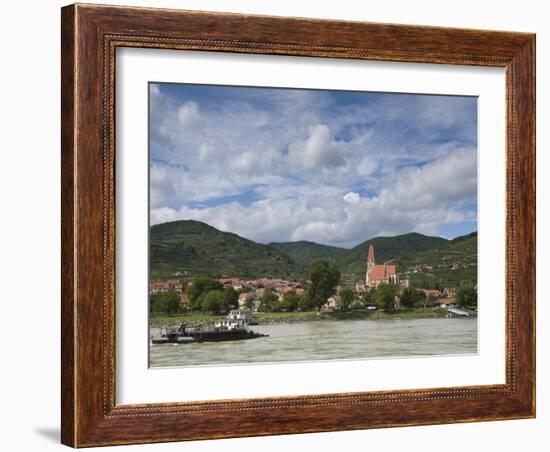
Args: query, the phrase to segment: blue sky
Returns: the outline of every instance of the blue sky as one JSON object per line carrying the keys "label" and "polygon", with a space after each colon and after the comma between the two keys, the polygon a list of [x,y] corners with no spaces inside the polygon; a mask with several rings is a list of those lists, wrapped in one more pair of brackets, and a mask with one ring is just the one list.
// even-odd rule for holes
{"label": "blue sky", "polygon": [[413,231],[450,238],[477,230],[477,99],[472,97],[262,88],[150,83],[150,192],[152,224],[181,219],[195,219],[260,242],[307,240],[339,246],[351,247],[373,236],[399,234]]}

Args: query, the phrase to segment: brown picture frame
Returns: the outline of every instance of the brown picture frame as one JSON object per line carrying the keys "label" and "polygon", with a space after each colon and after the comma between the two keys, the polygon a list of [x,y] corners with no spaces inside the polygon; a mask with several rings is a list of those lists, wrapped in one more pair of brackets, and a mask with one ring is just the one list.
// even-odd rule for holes
{"label": "brown picture frame", "polygon": [[[320,20],[75,4],[62,8],[62,331],[61,357],[62,413],[62,443],[76,447],[359,429],[397,426],[528,418],[535,417],[535,34]],[[285,55],[503,67],[506,71],[506,383],[499,385],[331,394],[308,396],[134,405],[115,404],[115,95],[115,48],[134,47]]]}

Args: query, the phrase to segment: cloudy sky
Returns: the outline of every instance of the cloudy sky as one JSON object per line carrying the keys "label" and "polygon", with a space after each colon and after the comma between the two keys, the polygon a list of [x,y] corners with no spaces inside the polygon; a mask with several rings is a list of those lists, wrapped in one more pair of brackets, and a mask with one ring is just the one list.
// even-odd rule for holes
{"label": "cloudy sky", "polygon": [[150,88],[150,220],[154,224],[181,219],[195,219],[259,242],[307,240],[344,247],[351,247],[373,236],[399,234],[413,231],[450,238],[477,230],[477,100],[466,97],[238,87],[151,83]]}

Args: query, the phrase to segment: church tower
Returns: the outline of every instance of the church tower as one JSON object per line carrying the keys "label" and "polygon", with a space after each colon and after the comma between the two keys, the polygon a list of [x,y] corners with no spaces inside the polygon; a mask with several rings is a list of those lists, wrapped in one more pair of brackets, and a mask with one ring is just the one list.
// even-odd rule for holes
{"label": "church tower", "polygon": [[365,277],[367,288],[369,285],[369,276],[370,272],[374,269],[375,265],[375,258],[374,249],[373,245],[369,245],[368,251],[367,262],[367,266],[366,279]]}

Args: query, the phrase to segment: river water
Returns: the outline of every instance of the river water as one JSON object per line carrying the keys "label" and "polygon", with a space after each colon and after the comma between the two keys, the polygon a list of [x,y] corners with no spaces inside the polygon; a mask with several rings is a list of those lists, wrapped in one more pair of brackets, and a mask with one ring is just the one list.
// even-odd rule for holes
{"label": "river water", "polygon": [[[150,367],[277,362],[388,357],[397,357],[477,353],[477,319],[450,319],[441,318],[437,319],[321,321],[305,322],[301,323],[260,325],[251,327],[254,331],[270,335],[250,340],[222,342],[150,345]],[[151,328],[150,336],[158,334],[160,329]]]}

